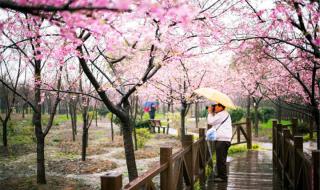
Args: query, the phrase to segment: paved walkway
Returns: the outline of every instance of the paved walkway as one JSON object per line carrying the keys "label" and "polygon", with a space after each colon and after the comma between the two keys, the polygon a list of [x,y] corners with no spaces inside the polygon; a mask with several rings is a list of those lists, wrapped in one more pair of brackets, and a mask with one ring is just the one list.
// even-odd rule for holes
{"label": "paved walkway", "polygon": [[213,182],[214,177],[210,176],[208,180],[206,188],[208,190],[215,190],[226,189],[230,190],[237,189],[241,190],[248,189],[250,190],[253,189],[265,190],[270,189],[280,189],[279,181],[277,177],[273,175],[272,160],[272,156],[271,151],[250,151],[245,153],[244,153],[235,157],[230,161],[229,166],[229,172],[228,183],[217,183]]}

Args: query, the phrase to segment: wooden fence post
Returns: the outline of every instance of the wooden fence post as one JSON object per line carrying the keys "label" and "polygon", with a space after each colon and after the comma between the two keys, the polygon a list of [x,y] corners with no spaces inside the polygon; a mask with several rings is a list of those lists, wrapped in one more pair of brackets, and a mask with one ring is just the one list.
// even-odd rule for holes
{"label": "wooden fence post", "polygon": [[298,132],[297,129],[298,123],[298,119],[297,118],[293,118],[291,122],[292,122],[292,135],[294,136],[298,135],[297,132]]}
{"label": "wooden fence post", "polygon": [[122,188],[122,174],[116,173],[106,173],[105,175],[101,176],[101,190],[121,190]]}
{"label": "wooden fence post", "polygon": [[242,126],[236,125],[236,129],[237,133],[236,131],[237,135],[237,143],[240,143],[241,139],[241,135],[240,137],[241,134],[240,131],[240,127]]}
{"label": "wooden fence post", "polygon": [[252,137],[251,126],[251,122],[250,118],[246,118],[247,132],[247,138],[248,136],[247,143],[247,149],[252,149]]}
{"label": "wooden fence post", "polygon": [[207,162],[206,157],[207,150],[206,149],[205,133],[205,129],[203,128],[199,128],[199,139],[203,138],[203,139],[199,145],[199,151],[201,155],[201,151],[203,154],[202,156],[203,160],[203,166],[201,166],[199,165],[200,172],[199,175],[199,181],[201,186],[204,186],[205,184],[206,177],[205,174],[205,170]]}
{"label": "wooden fence post", "polygon": [[319,185],[320,177],[320,150],[315,150],[313,151],[312,152],[313,171],[313,182],[314,190],[316,190],[320,189],[320,183]]}
{"label": "wooden fence post", "polygon": [[161,172],[160,177],[160,189],[163,190],[171,190],[173,185],[172,182],[172,165],[171,161],[172,151],[172,147],[168,147],[170,146],[166,147],[160,147],[160,164],[162,165],[167,163],[168,164],[168,168],[165,171]]}
{"label": "wooden fence post", "polygon": [[310,130],[309,128],[310,139],[313,139],[313,132],[314,126],[314,122],[312,118],[309,118],[309,126]]}
{"label": "wooden fence post", "polygon": [[276,146],[277,150],[277,163],[279,170],[278,170],[281,174],[281,170],[282,171],[280,162],[281,162],[282,155],[281,151],[282,153],[282,124],[277,124],[277,148]]}
{"label": "wooden fence post", "polygon": [[287,158],[288,146],[286,142],[287,138],[288,140],[290,136],[290,130],[286,128],[283,128],[283,132],[282,147],[283,147],[282,152],[282,174],[283,184],[284,188],[288,187],[288,181],[286,175],[286,173],[288,173],[286,165],[287,161],[290,158]]}
{"label": "wooden fence post", "polygon": [[277,168],[277,161],[276,163],[277,156],[276,158],[277,154],[276,156],[277,151],[276,153],[277,141],[277,122],[278,121],[274,120],[272,122],[272,153],[273,167],[274,169]]}
{"label": "wooden fence post", "polygon": [[297,190],[299,189],[298,184],[295,184],[300,180],[298,179],[299,175],[299,169],[300,169],[299,165],[300,165],[298,157],[298,151],[303,151],[303,137],[301,136],[294,136],[294,159],[293,157],[294,161],[294,189]]}
{"label": "wooden fence post", "polygon": [[193,140],[193,135],[185,135],[182,140],[182,145],[184,149],[189,147],[190,145],[190,150],[186,153],[184,158],[186,163],[186,169],[188,174],[185,174],[190,176],[190,189],[193,190],[194,183],[194,179],[193,162],[193,152],[192,148]]}

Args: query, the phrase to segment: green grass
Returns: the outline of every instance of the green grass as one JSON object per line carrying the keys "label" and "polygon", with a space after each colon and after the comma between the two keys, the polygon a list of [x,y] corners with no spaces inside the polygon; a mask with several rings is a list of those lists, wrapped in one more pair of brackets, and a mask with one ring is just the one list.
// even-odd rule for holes
{"label": "green grass", "polygon": [[[155,113],[155,119],[165,120],[166,118],[164,114],[162,113]],[[142,119],[145,120],[149,120],[150,119],[148,111],[147,113],[146,111],[143,115]]]}
{"label": "green grass", "polygon": [[62,152],[58,151],[60,152],[56,152],[54,155],[55,158],[60,159],[67,159],[71,160],[79,158],[79,154],[71,153],[66,153]]}
{"label": "green grass", "polygon": [[[9,146],[12,145],[25,145],[32,144],[36,142],[36,139],[32,122],[32,114],[29,114],[24,117],[26,118],[21,118],[21,116],[16,114],[12,114],[11,120],[9,121],[8,128],[8,142]],[[59,125],[69,120],[65,114],[63,115],[56,115],[53,122],[53,125]],[[49,117],[49,115],[48,114],[44,114],[43,116],[42,114],[42,120],[43,130],[46,125],[47,125]],[[2,136],[2,130],[0,130],[0,136]],[[0,142],[2,145],[2,139],[1,137]]]}
{"label": "green grass", "polygon": [[[234,155],[234,154],[248,151],[247,146],[246,144],[243,144],[239,145],[235,145],[230,147],[228,151],[228,155]],[[259,150],[260,148],[261,147],[257,144],[253,144],[252,146],[252,150]]]}
{"label": "green grass", "polygon": [[[272,121],[275,119],[271,119],[266,123],[259,123],[260,128],[267,129],[272,129]],[[284,125],[291,124],[291,121],[287,120],[282,120],[281,123],[282,124]]]}
{"label": "green grass", "polygon": [[194,188],[192,189],[197,190],[201,190],[200,181],[198,180],[200,179],[196,180],[194,184]]}
{"label": "green grass", "polygon": [[315,133],[313,133],[313,139],[310,138],[310,134],[307,134],[303,135],[303,140],[304,142],[311,141],[311,140],[316,141],[317,137],[317,134]]}

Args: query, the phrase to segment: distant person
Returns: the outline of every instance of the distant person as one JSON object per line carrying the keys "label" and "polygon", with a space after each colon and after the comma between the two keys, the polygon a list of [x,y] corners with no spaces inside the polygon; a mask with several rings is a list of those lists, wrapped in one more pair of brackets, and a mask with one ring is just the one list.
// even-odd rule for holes
{"label": "distant person", "polygon": [[217,173],[214,180],[216,182],[227,182],[227,169],[226,162],[227,158],[228,150],[231,144],[232,132],[232,123],[230,115],[226,110],[225,112],[225,108],[226,107],[221,104],[217,103],[217,104],[213,103],[212,105],[208,106],[208,113],[207,124],[213,126],[207,132],[207,137],[214,129],[216,132],[216,138],[214,142],[216,149],[216,162]]}
{"label": "distant person", "polygon": [[155,103],[152,103],[150,107],[149,113],[150,119],[155,119],[156,105]]}

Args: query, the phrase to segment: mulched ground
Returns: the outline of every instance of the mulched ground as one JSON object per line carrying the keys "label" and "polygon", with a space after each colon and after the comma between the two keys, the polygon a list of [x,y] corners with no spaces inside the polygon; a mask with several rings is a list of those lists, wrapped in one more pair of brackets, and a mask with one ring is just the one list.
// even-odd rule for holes
{"label": "mulched ground", "polygon": [[33,176],[29,177],[20,177],[10,178],[6,180],[2,181],[0,181],[0,189],[3,190],[84,190],[91,189],[93,188],[83,183],[82,181],[68,178],[64,177],[52,176],[47,176],[46,181],[47,179],[47,184],[43,185],[38,185],[36,182],[36,176]]}
{"label": "mulched ground", "polygon": [[48,161],[48,170],[52,172],[55,172],[61,174],[89,174],[102,172],[117,168],[117,164],[111,161],[106,160],[88,159],[86,161],[82,161],[79,159],[75,159],[77,160],[70,160],[52,161]]}

